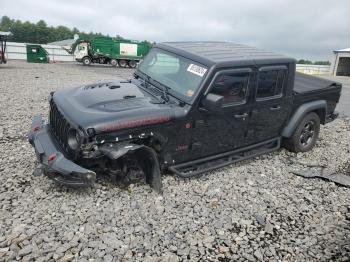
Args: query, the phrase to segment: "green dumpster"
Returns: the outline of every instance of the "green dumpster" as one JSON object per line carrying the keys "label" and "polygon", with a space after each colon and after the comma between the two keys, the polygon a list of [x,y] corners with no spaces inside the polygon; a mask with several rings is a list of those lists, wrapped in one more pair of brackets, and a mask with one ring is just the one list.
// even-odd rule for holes
{"label": "green dumpster", "polygon": [[31,44],[26,46],[27,54],[27,62],[32,63],[48,63],[49,61],[49,55],[47,51],[40,45],[37,45]]}

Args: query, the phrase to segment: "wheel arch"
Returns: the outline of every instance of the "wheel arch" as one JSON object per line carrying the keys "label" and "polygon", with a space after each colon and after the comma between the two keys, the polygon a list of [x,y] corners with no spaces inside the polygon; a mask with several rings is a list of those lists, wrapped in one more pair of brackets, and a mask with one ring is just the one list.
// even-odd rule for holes
{"label": "wheel arch", "polygon": [[290,119],[288,123],[284,128],[281,133],[282,137],[287,138],[291,137],[294,131],[297,127],[300,122],[308,113],[314,112],[319,116],[321,124],[325,124],[326,121],[327,103],[325,100],[316,100],[318,101],[314,101],[303,104],[296,110]]}
{"label": "wheel arch", "polygon": [[161,193],[162,191],[161,173],[160,166],[158,158],[156,151],[152,148],[147,146],[143,146],[138,149],[135,152],[138,158],[140,164],[141,164],[146,177],[146,181],[157,193]]}
{"label": "wheel arch", "polygon": [[123,142],[121,143],[104,145],[99,148],[100,152],[111,160],[116,160],[128,154],[133,154],[145,173],[146,181],[157,193],[162,193],[161,171],[157,153],[155,149],[150,146],[141,144],[135,144],[131,142]]}

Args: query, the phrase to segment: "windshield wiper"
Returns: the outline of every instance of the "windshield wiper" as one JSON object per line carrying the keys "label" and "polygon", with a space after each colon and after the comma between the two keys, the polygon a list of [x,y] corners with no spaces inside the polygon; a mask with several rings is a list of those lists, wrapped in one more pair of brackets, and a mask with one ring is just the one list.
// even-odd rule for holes
{"label": "windshield wiper", "polygon": [[168,94],[168,89],[170,89],[166,86],[164,85],[160,85],[162,86],[163,96],[162,98],[167,102],[170,100]]}
{"label": "windshield wiper", "polygon": [[[170,89],[169,87],[150,77],[149,75],[142,73],[142,75],[138,74],[135,71],[134,75],[136,75],[142,79],[143,79],[143,83],[141,84],[145,87],[144,88],[148,89],[149,85],[154,85],[153,83],[155,83],[156,83],[156,86],[161,88],[162,92],[162,94],[161,98],[166,102],[168,102],[170,99],[168,95],[169,89]],[[151,81],[154,82],[152,83],[151,83]]]}
{"label": "windshield wiper", "polygon": [[138,79],[139,79],[139,78],[143,80],[143,82],[141,84],[143,87],[148,88],[149,84],[149,76],[145,74],[141,73],[143,74],[138,73],[136,72],[138,71],[134,72],[134,77]]}
{"label": "windshield wiper", "polygon": [[144,76],[143,81],[144,79],[143,86],[146,88],[148,88],[150,82],[149,81],[149,76],[145,75]]}
{"label": "windshield wiper", "polygon": [[161,87],[163,93],[162,98],[165,102],[168,102],[170,99],[168,93],[170,88],[167,86],[161,83],[156,80],[155,80],[152,78],[150,78],[151,80]]}

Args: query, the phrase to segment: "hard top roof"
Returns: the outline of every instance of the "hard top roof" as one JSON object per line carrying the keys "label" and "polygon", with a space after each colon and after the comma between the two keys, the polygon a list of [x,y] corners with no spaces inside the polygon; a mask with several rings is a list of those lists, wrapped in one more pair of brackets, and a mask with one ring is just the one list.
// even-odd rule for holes
{"label": "hard top roof", "polygon": [[259,64],[286,63],[295,62],[295,59],[271,52],[240,44],[236,44],[231,42],[165,42],[157,45],[157,47],[176,53],[208,66],[216,65],[217,67],[224,66],[240,65]]}

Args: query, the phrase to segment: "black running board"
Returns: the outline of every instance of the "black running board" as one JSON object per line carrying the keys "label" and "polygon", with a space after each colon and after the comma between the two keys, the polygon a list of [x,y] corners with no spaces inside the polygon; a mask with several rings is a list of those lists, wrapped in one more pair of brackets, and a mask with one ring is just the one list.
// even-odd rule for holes
{"label": "black running board", "polygon": [[263,142],[239,149],[200,159],[192,161],[169,167],[167,169],[181,177],[186,178],[198,175],[212,170],[226,166],[231,164],[263,154],[271,152],[276,150],[280,148],[281,140],[278,136],[278,138],[271,139]]}

